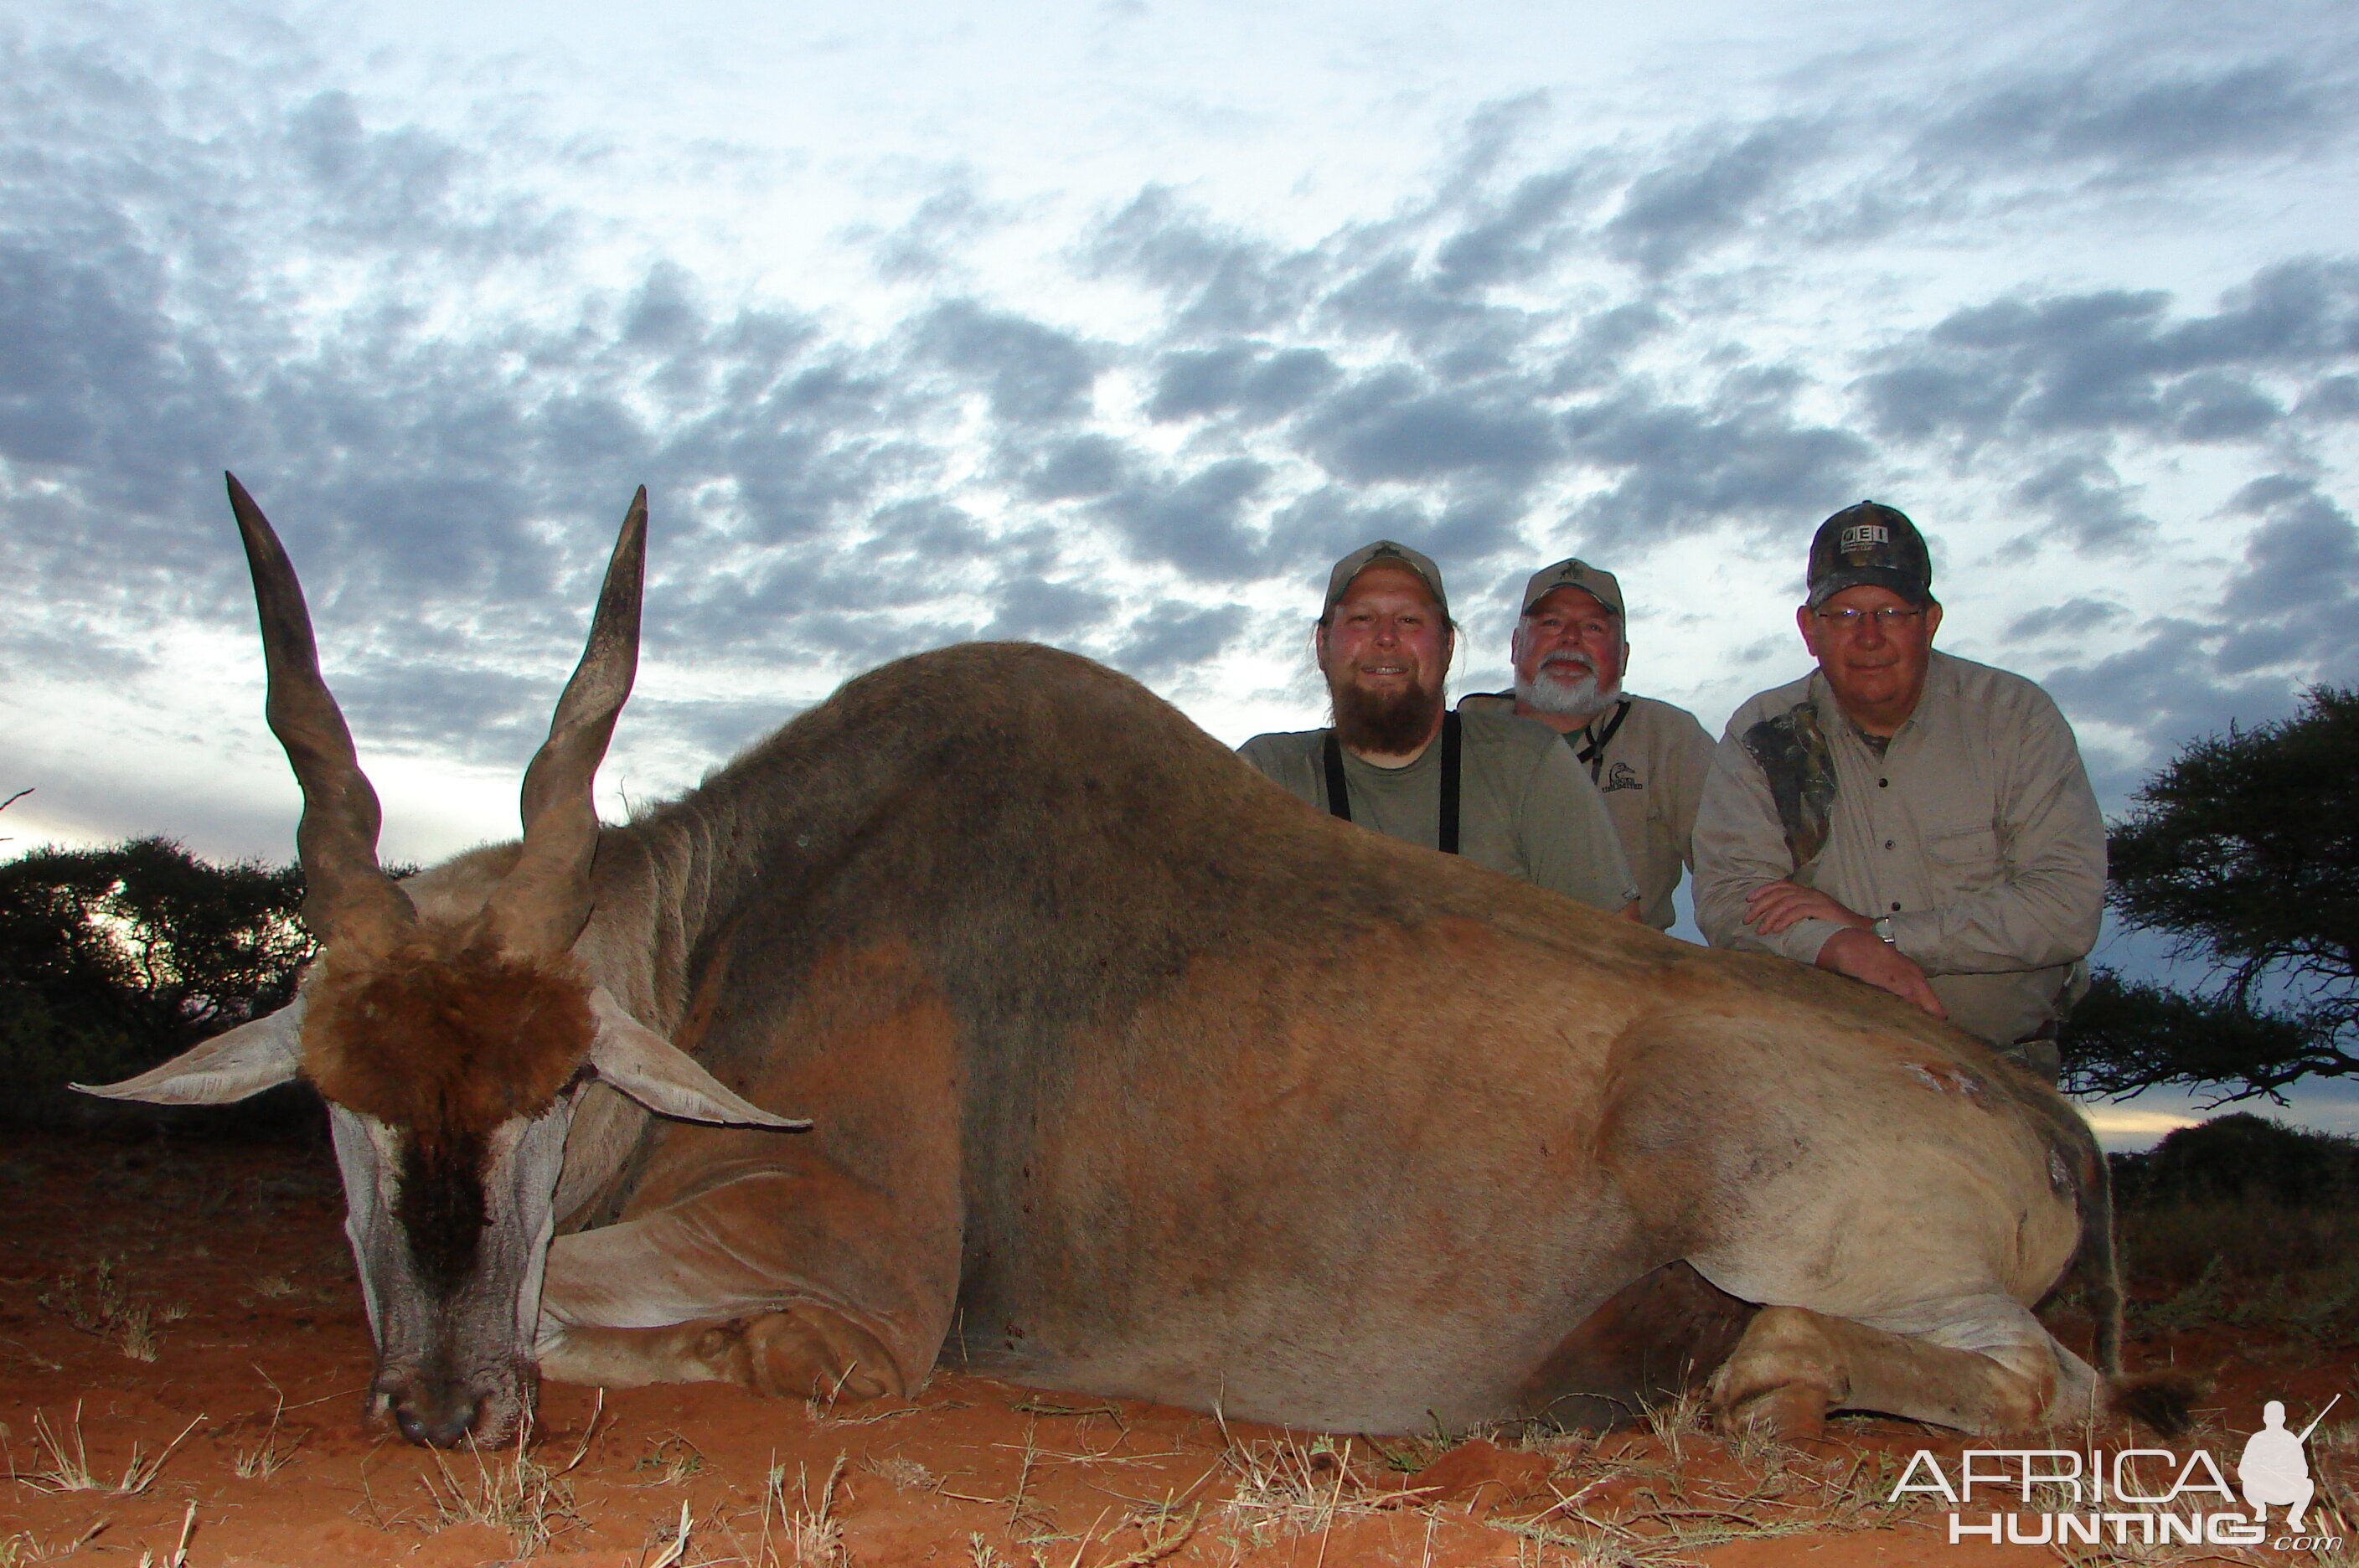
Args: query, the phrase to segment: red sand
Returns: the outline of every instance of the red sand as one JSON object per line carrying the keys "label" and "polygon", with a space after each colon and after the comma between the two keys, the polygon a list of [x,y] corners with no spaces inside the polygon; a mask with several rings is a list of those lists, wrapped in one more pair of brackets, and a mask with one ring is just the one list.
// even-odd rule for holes
{"label": "red sand", "polygon": [[[970,1377],[938,1375],[915,1401],[821,1410],[711,1386],[596,1394],[549,1386],[527,1454],[434,1455],[363,1432],[358,1410],[372,1356],[326,1151],[35,1137],[0,1153],[0,1432],[10,1478],[0,1482],[0,1568],[49,1561],[173,1563],[183,1533],[191,1567],[394,1563],[457,1568],[518,1559],[589,1568],[826,1563],[1103,1568],[1155,1562],[1284,1568],[1350,1563],[1706,1563],[1719,1568],[2057,1563],[2052,1548],[1948,1543],[1940,1513],[1885,1506],[1893,1477],[1918,1446],[1954,1455],[1958,1439],[1900,1422],[1845,1419],[1825,1443],[1734,1447],[1696,1429],[1498,1444],[1334,1438],[1232,1424],[1164,1407],[1044,1393]],[[2306,1411],[2351,1384],[2352,1356],[2211,1334],[2141,1346],[2145,1362],[2175,1361],[2217,1378],[2216,1404],[2240,1433],[2265,1396]],[[2341,1498],[2350,1452],[2311,1446],[2325,1504]],[[2309,1562],[2310,1553],[2207,1551],[2210,1561]],[[2225,1461],[2240,1443],[2216,1426],[2199,1439]],[[129,1356],[144,1313],[153,1359]],[[2134,1552],[2079,1562],[2186,1560]]]}

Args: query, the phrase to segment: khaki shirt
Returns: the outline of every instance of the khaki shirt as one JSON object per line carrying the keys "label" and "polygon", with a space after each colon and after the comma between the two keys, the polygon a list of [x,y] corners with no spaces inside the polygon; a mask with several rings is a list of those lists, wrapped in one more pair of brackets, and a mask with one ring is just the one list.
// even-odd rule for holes
{"label": "khaki shirt", "polygon": [[[1658,930],[1668,930],[1677,918],[1673,897],[1684,868],[1692,867],[1691,833],[1715,750],[1711,737],[1691,713],[1664,702],[1631,696],[1628,713],[1593,761],[1585,765],[1613,821],[1627,863],[1640,888],[1642,920]],[[1459,702],[1458,711],[1513,713],[1516,698],[1512,691],[1470,694]],[[1576,754],[1590,743],[1594,726],[1564,734],[1562,739]],[[1597,722],[1610,720],[1611,708]]]}
{"label": "khaki shirt", "polygon": [[[1619,910],[1637,898],[1604,804],[1585,774],[1551,729],[1519,718],[1478,713],[1462,715],[1460,851],[1471,862],[1527,880],[1602,909]],[[1438,848],[1441,743],[1438,735],[1415,762],[1399,768],[1378,768],[1345,749],[1343,757],[1353,822],[1428,848]],[[1324,757],[1326,730],[1258,735],[1239,749],[1243,758],[1297,798],[1327,811]]]}
{"label": "khaki shirt", "polygon": [[2099,934],[2106,867],[2104,827],[2070,727],[2043,690],[2024,678],[1935,651],[1918,708],[1879,756],[1841,711],[1821,673],[1756,696],[1735,713],[1719,746],[1694,832],[1698,923],[1713,945],[1763,949],[1808,964],[1840,926],[1812,918],[1766,937],[1745,925],[1745,896],[1766,882],[1790,877],[1872,919],[1889,915],[1896,947],[1923,969],[1954,1023],[2000,1046],[2023,1040],[2062,1016],[2084,983],[2083,960]]}

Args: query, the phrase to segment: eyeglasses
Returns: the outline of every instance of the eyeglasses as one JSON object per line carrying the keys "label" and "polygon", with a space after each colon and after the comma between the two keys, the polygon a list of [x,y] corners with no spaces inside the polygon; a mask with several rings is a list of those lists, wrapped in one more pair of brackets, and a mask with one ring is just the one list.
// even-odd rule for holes
{"label": "eyeglasses", "polygon": [[1869,611],[1850,608],[1813,611],[1813,615],[1822,625],[1845,632],[1854,632],[1872,618],[1881,631],[1895,631],[1903,622],[1923,616],[1923,607],[1883,607]]}

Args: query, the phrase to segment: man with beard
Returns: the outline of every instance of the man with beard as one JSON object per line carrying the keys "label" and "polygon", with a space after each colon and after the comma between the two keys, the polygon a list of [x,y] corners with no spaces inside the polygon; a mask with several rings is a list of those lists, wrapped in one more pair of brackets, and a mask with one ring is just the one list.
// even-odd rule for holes
{"label": "man with beard", "polygon": [[1545,568],[1529,578],[1510,649],[1516,685],[1508,691],[1470,694],[1459,702],[1459,712],[1511,713],[1560,733],[1603,797],[1641,895],[1641,918],[1660,931],[1676,920],[1673,895],[1684,869],[1692,866],[1691,831],[1713,754],[1712,741],[1691,713],[1663,702],[1624,694],[1621,685],[1629,649],[1623,596],[1614,575],[1573,558]]}
{"label": "man with beard", "polygon": [[1636,918],[1636,895],[1604,805],[1583,771],[1550,730],[1508,714],[1448,713],[1442,689],[1456,638],[1440,574],[1428,557],[1382,539],[1346,557],[1333,568],[1314,638],[1319,665],[1328,682],[1335,722],[1332,729],[1257,735],[1240,749],[1244,758],[1297,797],[1336,816],[1534,882],[1600,909]]}
{"label": "man with beard", "polygon": [[1828,517],[1813,539],[1798,626],[1818,670],[1742,705],[1719,745],[1694,833],[1698,921],[1714,945],[1765,949],[1875,985],[1959,1025],[2051,1081],[2058,1075],[2057,1027],[2086,985],[2083,960],[2098,936],[2106,872],[2104,827],[2070,726],[2043,691],[2027,679],[1931,650],[1942,609],[1930,592],[1930,558],[1913,523],[1897,509],[1864,501]]}

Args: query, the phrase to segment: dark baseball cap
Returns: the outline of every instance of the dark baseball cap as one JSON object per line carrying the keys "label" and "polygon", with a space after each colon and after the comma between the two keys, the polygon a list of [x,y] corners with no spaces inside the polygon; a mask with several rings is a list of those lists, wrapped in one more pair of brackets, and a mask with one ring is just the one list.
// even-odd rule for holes
{"label": "dark baseball cap", "polygon": [[1390,540],[1379,539],[1343,558],[1332,569],[1321,613],[1322,622],[1361,572],[1375,565],[1389,565],[1411,572],[1424,582],[1445,619],[1450,614],[1440,573],[1432,561],[1424,554]]}
{"label": "dark baseball cap", "polygon": [[1930,555],[1922,537],[1908,517],[1897,509],[1867,499],[1831,515],[1819,528],[1810,546],[1807,575],[1809,606],[1816,607],[1831,596],[1853,587],[1868,585],[1885,588],[1919,605],[1931,603]]}
{"label": "dark baseball cap", "polygon": [[1538,571],[1528,579],[1524,591],[1521,615],[1529,615],[1540,600],[1558,588],[1573,587],[1588,593],[1616,615],[1623,615],[1625,606],[1616,577],[1610,572],[1574,557]]}

